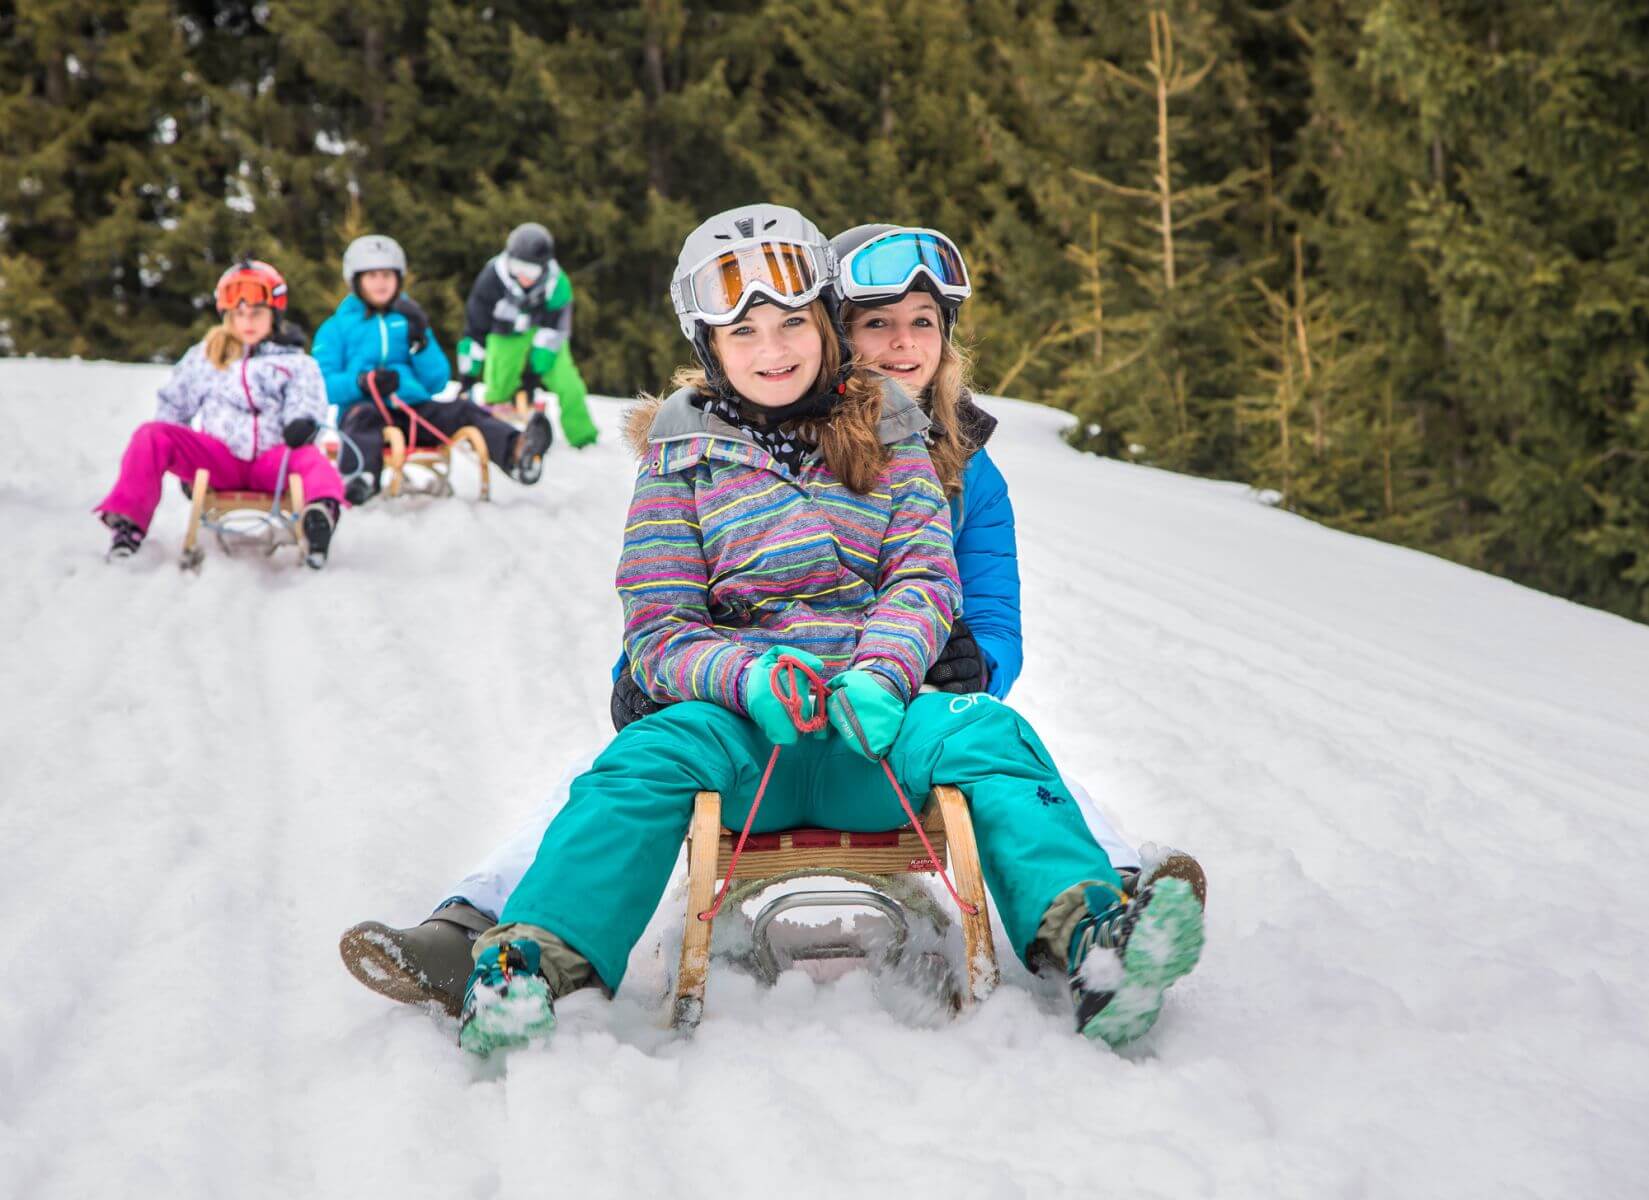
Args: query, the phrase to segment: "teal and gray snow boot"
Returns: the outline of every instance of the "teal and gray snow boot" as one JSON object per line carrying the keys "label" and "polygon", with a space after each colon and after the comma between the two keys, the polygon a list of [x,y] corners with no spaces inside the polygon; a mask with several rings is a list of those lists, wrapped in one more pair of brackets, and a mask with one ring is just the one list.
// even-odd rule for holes
{"label": "teal and gray snow boot", "polygon": [[500,1049],[546,1039],[556,1027],[553,999],[547,979],[540,973],[540,946],[528,938],[489,947],[479,955],[466,990],[460,1019],[459,1042],[466,1051],[485,1057]]}
{"label": "teal and gray snow boot", "polygon": [[1164,991],[1196,966],[1203,944],[1203,911],[1189,882],[1179,877],[1158,877],[1139,889],[1135,896],[1118,898],[1099,886],[1087,888],[1085,898],[1089,911],[1076,925],[1068,950],[1068,981],[1075,1007],[1077,1028],[1084,1036],[1118,1046],[1138,1038],[1152,1027],[1160,1010]]}

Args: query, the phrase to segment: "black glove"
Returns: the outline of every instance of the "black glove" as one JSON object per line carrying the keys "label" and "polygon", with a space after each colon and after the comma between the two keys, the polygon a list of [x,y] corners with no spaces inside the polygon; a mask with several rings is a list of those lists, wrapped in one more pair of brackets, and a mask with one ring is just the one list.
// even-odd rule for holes
{"label": "black glove", "polygon": [[310,443],[316,436],[319,430],[318,423],[312,418],[302,417],[286,423],[283,428],[282,435],[286,445],[291,448],[295,449]]}
{"label": "black glove", "polygon": [[628,671],[622,671],[615,681],[610,701],[610,714],[616,732],[620,731],[635,721],[659,711],[666,706],[650,698],[634,680]]}
{"label": "black glove", "polygon": [[953,624],[948,641],[926,675],[925,682],[942,691],[961,694],[981,692],[985,690],[985,666],[977,642],[963,619],[958,617]]}
{"label": "black glove", "polygon": [[371,398],[372,393],[370,382],[375,381],[379,397],[386,399],[395,394],[401,378],[396,370],[388,368],[378,368],[373,370],[362,372],[357,377],[357,385],[362,394]]}

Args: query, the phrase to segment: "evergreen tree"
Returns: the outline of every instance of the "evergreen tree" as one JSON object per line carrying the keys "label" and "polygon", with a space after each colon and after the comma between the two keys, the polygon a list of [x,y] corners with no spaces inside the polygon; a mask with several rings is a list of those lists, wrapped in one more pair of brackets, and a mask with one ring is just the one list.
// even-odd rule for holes
{"label": "evergreen tree", "polygon": [[659,388],[685,356],[665,294],[680,239],[705,214],[759,198],[796,204],[831,231],[872,219],[936,225],[963,246],[977,290],[962,319],[983,386],[1062,404],[1079,416],[1072,440],[1092,450],[1276,488],[1290,508],[1332,524],[1426,548],[1609,609],[1649,620],[1649,77],[1649,12],[1633,4],[1484,5],[1474,0],[980,0],[965,6],[904,5],[888,0],[741,0],[707,9],[681,0],[574,1],[352,0],[0,0],[0,352],[174,358],[212,321],[211,285],[236,255],[267,257],[289,277],[295,318],[311,328],[343,295],[338,256],[354,235],[384,231],[407,247],[414,290],[446,343],[457,340],[469,284],[515,223],[547,223],[579,297],[575,353],[597,389]]}

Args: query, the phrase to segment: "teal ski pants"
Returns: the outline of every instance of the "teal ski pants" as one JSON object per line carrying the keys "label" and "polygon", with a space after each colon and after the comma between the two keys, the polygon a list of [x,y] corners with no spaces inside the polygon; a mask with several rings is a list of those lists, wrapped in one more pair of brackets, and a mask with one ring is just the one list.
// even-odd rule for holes
{"label": "teal ski pants", "polygon": [[[737,830],[745,822],[772,748],[752,721],[719,706],[697,701],[674,704],[625,728],[571,788],[569,801],[547,830],[535,860],[506,904],[499,924],[528,923],[550,930],[587,958],[609,989],[619,988],[631,949],[642,935],[669,881],[688,828],[697,791],[719,791],[724,823]],[[1047,908],[1061,892],[1088,881],[1120,887],[1119,877],[1092,836],[1038,735],[1013,709],[989,696],[928,693],[914,699],[887,759],[918,811],[936,784],[955,785],[968,797],[986,883],[1016,953],[1024,960]],[[782,750],[753,827],[758,834],[806,825],[866,832],[896,829],[908,821],[881,767],[860,757],[840,735],[805,737]]]}

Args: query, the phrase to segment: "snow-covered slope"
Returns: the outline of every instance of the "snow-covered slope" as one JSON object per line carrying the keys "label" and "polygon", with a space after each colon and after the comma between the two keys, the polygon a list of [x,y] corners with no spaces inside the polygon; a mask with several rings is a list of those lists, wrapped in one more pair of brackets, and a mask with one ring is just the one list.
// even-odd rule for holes
{"label": "snow-covered slope", "polygon": [[0,361],[0,679],[0,962],[0,1195],[21,1197],[790,1196],[1632,1196],[1649,1172],[1649,965],[1644,959],[1649,817],[1649,630],[1420,555],[1330,532],[1254,503],[1243,490],[1080,456],[1057,441],[1060,413],[1005,401],[993,450],[1020,512],[1028,665],[1015,696],[1065,766],[1135,836],[1192,848],[1211,875],[1208,952],[1148,1038],[1121,1056],[1074,1037],[1058,994],[1014,974],[973,1017],[932,1030],[894,1018],[861,971],[827,984],[792,970],[769,992],[729,968],[712,972],[707,1019],[692,1042],[657,1030],[659,971],[638,970],[617,1002],[574,996],[554,1045],[478,1069],[455,1048],[451,1023],[364,992],[339,965],[337,934],[367,916],[412,923],[550,787],[568,759],[607,736],[607,676],[620,624],[610,583],[631,469],[613,434],[621,404],[594,403],[607,437],[582,455],[557,445],[539,489],[499,482],[495,500],[381,504],[346,516],[324,573],[210,552],[199,578],[176,571],[185,505],[171,492],[141,556],[111,567],[90,508],[110,482],[127,434],[152,408],[159,368]]}

